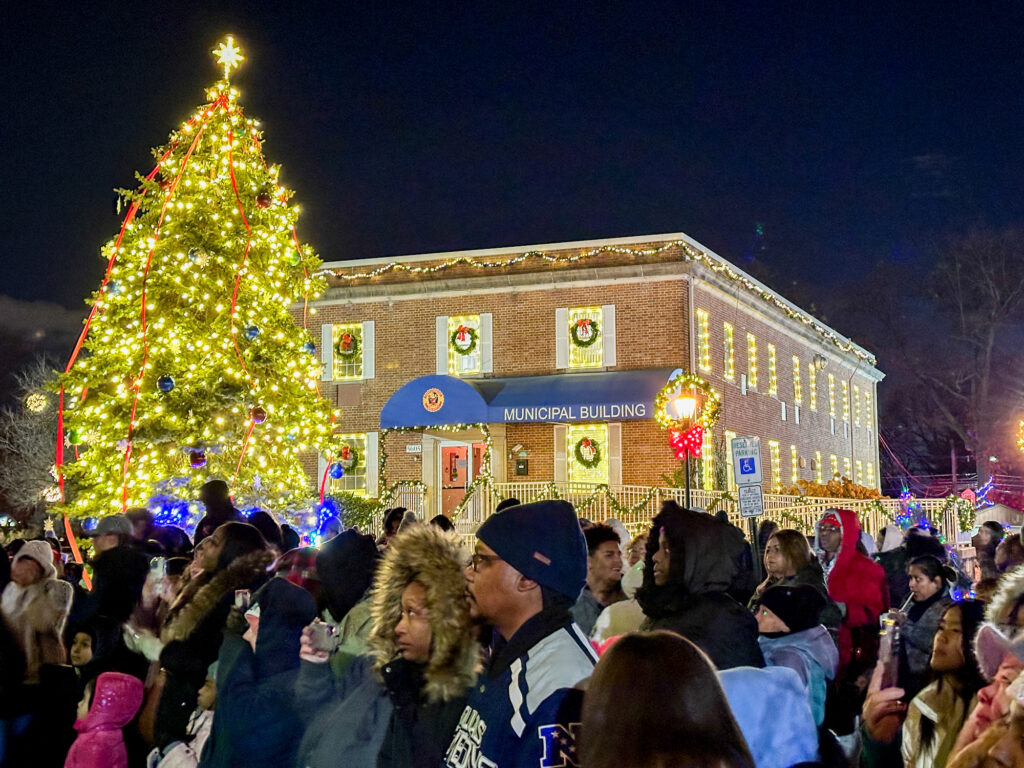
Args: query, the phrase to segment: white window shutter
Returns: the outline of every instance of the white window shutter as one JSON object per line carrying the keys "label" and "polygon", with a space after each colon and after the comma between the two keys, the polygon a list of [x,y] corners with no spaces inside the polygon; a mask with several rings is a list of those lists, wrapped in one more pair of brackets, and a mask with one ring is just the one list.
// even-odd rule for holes
{"label": "white window shutter", "polygon": [[[326,459],[322,454],[318,454],[318,467],[316,479],[316,491],[319,495],[321,483],[324,481],[324,477],[328,464]],[[324,489],[326,493],[330,489],[325,485]]]}
{"label": "white window shutter", "polygon": [[567,483],[567,459],[566,455],[567,429],[566,425],[554,425],[554,483]]}
{"label": "white window shutter", "polygon": [[333,326],[330,324],[322,324],[321,352],[321,361],[323,365],[322,381],[333,381]]}
{"label": "white window shutter", "polygon": [[373,379],[375,376],[375,321],[364,321],[362,324],[362,349],[363,371],[363,379]]}
{"label": "white window shutter", "polygon": [[481,373],[493,373],[493,354],[492,331],[493,324],[492,317],[492,313],[482,313],[480,316],[480,327],[479,331],[480,341],[481,369]]}
{"label": "white window shutter", "polygon": [[622,485],[621,438],[621,424],[616,423],[608,424],[608,444],[607,448],[608,458],[608,481],[609,485]]}
{"label": "white window shutter", "polygon": [[368,497],[374,498],[378,497],[379,493],[378,485],[379,475],[378,467],[379,461],[378,432],[366,432],[366,454],[365,458],[366,464],[366,492]]}
{"label": "white window shutter", "polygon": [[448,316],[436,316],[436,372],[439,376],[448,374],[448,347],[449,343],[448,328]]}
{"label": "white window shutter", "polygon": [[615,305],[602,305],[602,317],[604,326],[602,330],[603,358],[603,366],[608,367],[616,366],[616,341],[615,318]]}
{"label": "white window shutter", "polygon": [[568,369],[569,344],[568,331],[568,312],[567,308],[556,308],[555,313],[555,331],[556,353],[555,369]]}

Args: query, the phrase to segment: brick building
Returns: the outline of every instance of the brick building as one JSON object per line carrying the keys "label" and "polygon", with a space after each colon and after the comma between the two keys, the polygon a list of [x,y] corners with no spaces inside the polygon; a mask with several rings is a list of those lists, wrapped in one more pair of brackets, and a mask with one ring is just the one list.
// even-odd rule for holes
{"label": "brick building", "polygon": [[[678,465],[653,414],[653,397],[675,369],[692,371],[707,379],[723,398],[715,436],[706,437],[702,474],[705,488],[723,482],[732,484],[731,464],[721,449],[723,437],[758,435],[762,439],[766,492],[799,479],[825,481],[837,473],[874,488],[878,483],[876,386],[883,376],[868,353],[683,234],[325,263],[330,288],[311,307],[310,328],[321,327],[318,352],[325,365],[321,390],[337,405],[348,451],[337,460],[347,471],[331,487],[375,496],[395,481],[420,481],[426,485],[425,513],[450,512],[482,474],[489,454],[494,482],[603,483],[628,486],[659,485]],[[322,478],[329,463],[321,456],[316,472]]]}

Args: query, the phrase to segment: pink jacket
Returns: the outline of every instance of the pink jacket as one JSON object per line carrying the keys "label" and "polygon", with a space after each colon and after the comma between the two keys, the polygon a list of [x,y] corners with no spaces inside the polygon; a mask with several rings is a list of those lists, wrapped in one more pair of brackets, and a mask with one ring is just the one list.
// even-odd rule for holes
{"label": "pink jacket", "polygon": [[144,693],[141,681],[130,675],[114,672],[102,673],[97,679],[88,715],[84,720],[77,720],[74,727],[80,733],[68,753],[64,768],[128,768],[128,758],[121,729],[133,719],[142,703]]}

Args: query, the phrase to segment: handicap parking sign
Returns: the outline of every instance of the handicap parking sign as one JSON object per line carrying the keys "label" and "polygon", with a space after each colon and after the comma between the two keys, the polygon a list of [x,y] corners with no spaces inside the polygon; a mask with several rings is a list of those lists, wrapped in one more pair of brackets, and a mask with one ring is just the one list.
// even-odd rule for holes
{"label": "handicap parking sign", "polygon": [[760,484],[763,478],[760,451],[760,438],[756,436],[749,437],[739,437],[731,440],[731,447],[734,470],[735,482],[739,485],[747,485]]}
{"label": "handicap parking sign", "polygon": [[756,473],[756,466],[754,458],[748,458],[742,458],[739,460],[740,472],[741,475],[751,475]]}

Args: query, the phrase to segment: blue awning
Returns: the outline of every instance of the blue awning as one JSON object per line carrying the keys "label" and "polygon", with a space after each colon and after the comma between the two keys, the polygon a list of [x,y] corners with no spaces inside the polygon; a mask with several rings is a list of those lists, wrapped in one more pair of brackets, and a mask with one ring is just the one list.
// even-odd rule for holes
{"label": "blue awning", "polygon": [[566,374],[492,379],[462,379],[443,375],[423,376],[407,383],[392,396],[381,412],[381,428],[482,423],[517,423],[590,422],[644,420],[654,418],[653,399],[676,368]]}

